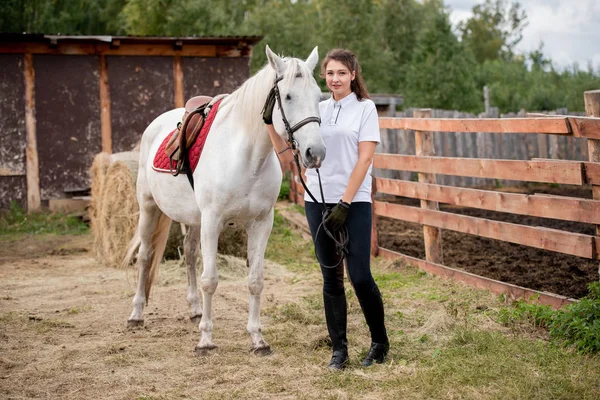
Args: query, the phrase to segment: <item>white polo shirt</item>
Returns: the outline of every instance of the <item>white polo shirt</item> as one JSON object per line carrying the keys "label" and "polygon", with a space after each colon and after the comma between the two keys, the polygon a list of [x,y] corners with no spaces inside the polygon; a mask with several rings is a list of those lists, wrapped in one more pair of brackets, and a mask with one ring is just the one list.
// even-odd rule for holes
{"label": "white polo shirt", "polygon": [[[325,203],[337,203],[342,197],[346,189],[351,174],[358,160],[358,143],[364,141],[380,142],[380,134],[376,107],[372,100],[368,99],[359,102],[354,92],[339,101],[335,101],[333,97],[319,103],[321,122],[320,132],[326,146],[326,156],[319,171],[323,188]],[[371,202],[372,163],[352,202]],[[315,169],[306,169],[307,187],[318,201],[322,200],[319,188],[318,177]],[[309,195],[305,193],[304,201],[312,201]]]}

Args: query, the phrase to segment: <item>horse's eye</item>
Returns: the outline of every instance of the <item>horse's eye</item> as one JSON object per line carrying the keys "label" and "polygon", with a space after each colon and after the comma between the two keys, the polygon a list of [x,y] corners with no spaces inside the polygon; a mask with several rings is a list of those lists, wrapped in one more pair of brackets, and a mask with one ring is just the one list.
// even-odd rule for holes
{"label": "horse's eye", "polygon": [[286,96],[286,100],[289,101],[291,100],[291,97],[288,93]]}

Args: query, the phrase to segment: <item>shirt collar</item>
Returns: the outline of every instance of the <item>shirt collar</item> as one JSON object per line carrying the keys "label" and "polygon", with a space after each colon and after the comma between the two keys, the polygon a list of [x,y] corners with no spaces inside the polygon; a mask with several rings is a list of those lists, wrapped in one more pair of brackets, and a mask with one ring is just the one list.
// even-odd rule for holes
{"label": "shirt collar", "polygon": [[357,101],[357,97],[355,93],[351,92],[350,94],[339,101],[339,102],[334,100],[333,96],[330,97],[331,101],[334,106],[339,106],[342,108],[355,101]]}

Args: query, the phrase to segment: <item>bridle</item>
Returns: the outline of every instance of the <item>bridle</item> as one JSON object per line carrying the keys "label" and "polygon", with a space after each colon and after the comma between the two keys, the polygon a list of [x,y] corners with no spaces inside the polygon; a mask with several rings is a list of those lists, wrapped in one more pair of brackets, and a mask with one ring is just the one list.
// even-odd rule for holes
{"label": "bridle", "polygon": [[[310,116],[300,121],[293,126],[291,126],[285,115],[278,84],[284,77],[280,76],[274,80],[274,84],[269,93],[262,111],[263,114],[269,113],[272,118],[272,111],[276,101],[279,108],[286,131],[288,135],[288,142],[292,151],[300,180],[305,191],[314,202],[321,205],[323,209],[322,222],[319,227],[315,236],[316,238],[322,226],[326,234],[335,242],[337,254],[341,256],[339,262],[331,267],[320,263],[324,268],[335,268],[341,264],[345,256],[348,252],[347,247],[349,240],[349,236],[346,227],[341,230],[339,239],[335,237],[334,233],[328,230],[323,222],[324,222],[329,213],[325,202],[319,169],[316,169],[322,202],[318,201],[308,188],[303,179],[298,153],[298,144],[293,134],[306,124],[314,122],[321,124],[321,117]],[[317,253],[315,247],[315,254],[319,262]]]}
{"label": "bridle", "polygon": [[284,78],[281,76],[276,78],[272,87],[268,95],[263,109],[263,113],[268,110],[272,113],[272,111],[275,101],[277,102],[288,137],[288,141],[293,151],[297,151],[298,144],[294,137],[294,132],[297,132],[300,128],[309,123],[314,122],[318,123],[320,126],[321,120],[319,116],[310,116],[300,121],[293,126],[291,126],[285,114],[278,85],[278,83]]}

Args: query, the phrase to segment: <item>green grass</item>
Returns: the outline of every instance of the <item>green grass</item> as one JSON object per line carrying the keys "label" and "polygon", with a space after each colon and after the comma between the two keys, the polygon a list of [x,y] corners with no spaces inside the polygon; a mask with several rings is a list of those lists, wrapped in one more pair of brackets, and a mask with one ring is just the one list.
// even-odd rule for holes
{"label": "green grass", "polygon": [[313,271],[318,270],[318,265],[314,256],[314,252],[312,242],[304,239],[292,230],[292,226],[275,209],[274,223],[265,254],[265,258],[287,266],[291,271]]}
{"label": "green grass", "polygon": [[[573,345],[563,346],[563,339],[552,339],[550,324],[560,316],[576,334],[592,329],[599,320],[591,317],[598,310],[593,302],[584,302],[583,306],[572,306],[560,312],[542,306],[519,302],[507,305],[506,299],[488,292],[434,277],[401,263],[375,259],[372,265],[373,275],[383,295],[386,315],[386,325],[391,343],[389,362],[364,370],[359,365],[368,345],[368,330],[351,287],[347,285],[347,296],[349,300],[348,332],[351,356],[349,368],[340,374],[324,371],[311,380],[314,390],[310,394],[322,398],[483,399],[600,399],[600,354],[579,352]],[[297,365],[318,363],[324,367],[330,356],[320,293],[309,294],[294,302],[286,303],[264,310],[273,320],[270,330],[274,336],[273,342],[280,351],[297,360]],[[319,274],[310,242],[302,238],[277,214],[266,257],[285,265],[297,274]],[[595,344],[593,337],[585,342],[589,348]],[[298,346],[304,346],[300,355],[297,350]]]}
{"label": "green grass", "polygon": [[0,235],[31,234],[80,234],[88,233],[89,227],[79,218],[73,215],[57,212],[38,212],[28,213],[24,210],[14,201],[9,210],[0,213]]}

